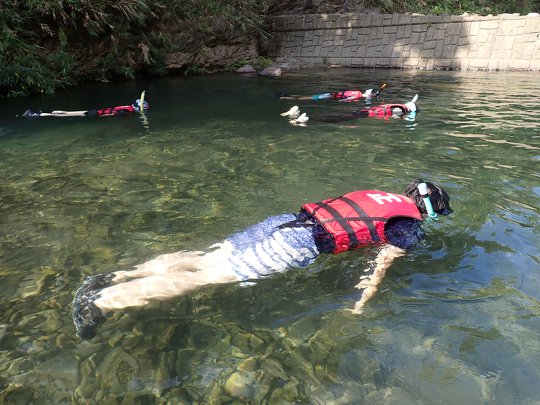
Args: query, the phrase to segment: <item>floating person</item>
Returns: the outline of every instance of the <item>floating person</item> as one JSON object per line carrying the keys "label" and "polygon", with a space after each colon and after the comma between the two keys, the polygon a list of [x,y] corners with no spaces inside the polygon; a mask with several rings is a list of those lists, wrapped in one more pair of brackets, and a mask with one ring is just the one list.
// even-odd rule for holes
{"label": "floating person", "polygon": [[[94,117],[96,116],[101,117],[125,115],[132,113],[143,113],[150,108],[148,102],[144,100],[144,91],[140,98],[130,105],[125,105],[88,110],[73,111],[55,110],[51,112],[35,112],[31,110],[26,110],[22,115],[22,117],[27,118],[50,117]],[[143,106],[142,111],[141,110],[141,105]]]}
{"label": "floating person", "polygon": [[415,115],[418,110],[417,103],[418,97],[417,93],[410,101],[403,104],[384,104],[367,108],[360,110],[359,114],[366,114],[370,117],[385,118],[404,118],[408,116]]}
{"label": "floating person", "polygon": [[438,185],[415,178],[407,187],[403,195],[376,190],[355,191],[342,196],[315,203],[304,204],[299,212],[272,216],[257,224],[230,236],[220,243],[210,246],[207,252],[185,251],[161,255],[128,271],[122,270],[107,274],[101,274],[88,277],[77,291],[73,302],[72,313],[78,336],[87,340],[94,336],[96,327],[105,320],[105,316],[114,311],[130,308],[142,307],[154,300],[165,300],[180,296],[205,286],[226,283],[238,283],[258,279],[293,268],[302,268],[312,264],[319,255],[330,253],[335,254],[371,245],[380,246],[373,268],[362,277],[356,287],[363,291],[360,300],[355,304],[354,313],[361,313],[366,303],[375,293],[387,270],[395,259],[414,247],[426,237],[420,222],[425,218],[435,218],[452,213],[449,195]]}
{"label": "floating person", "polygon": [[378,91],[374,93],[374,89],[368,89],[364,91],[358,90],[349,90],[333,92],[328,92],[320,94],[310,95],[312,96],[298,95],[280,94],[279,97],[281,99],[288,100],[292,99],[297,100],[328,100],[351,101],[357,101],[363,99],[369,99],[378,97],[379,93],[388,85],[385,83],[383,83]]}
{"label": "floating person", "polygon": [[[417,105],[418,95],[416,94],[409,102],[402,104],[392,103],[363,108],[360,110],[355,110],[348,114],[332,115],[314,118],[313,120],[323,122],[332,123],[336,123],[370,117],[384,119],[399,119],[414,120],[418,109]],[[298,124],[297,121],[301,115],[306,123],[309,118],[306,113],[301,113],[298,106],[294,106],[289,110],[281,114],[281,116],[288,117],[290,123],[294,125]]]}

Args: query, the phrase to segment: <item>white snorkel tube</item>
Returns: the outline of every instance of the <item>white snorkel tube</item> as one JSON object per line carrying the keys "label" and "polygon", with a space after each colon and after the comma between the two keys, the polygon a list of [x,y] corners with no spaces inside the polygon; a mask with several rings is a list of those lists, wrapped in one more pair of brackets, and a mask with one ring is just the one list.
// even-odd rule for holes
{"label": "white snorkel tube", "polygon": [[145,110],[144,106],[145,102],[145,90],[143,90],[140,97],[139,102],[139,112],[141,116],[141,120],[144,128],[148,131],[149,129],[149,122],[147,117],[145,114]]}
{"label": "white snorkel tube", "polygon": [[436,220],[438,219],[438,215],[434,210],[431,202],[429,198],[427,183],[420,183],[417,187],[420,194],[423,199],[424,204],[429,218]]}

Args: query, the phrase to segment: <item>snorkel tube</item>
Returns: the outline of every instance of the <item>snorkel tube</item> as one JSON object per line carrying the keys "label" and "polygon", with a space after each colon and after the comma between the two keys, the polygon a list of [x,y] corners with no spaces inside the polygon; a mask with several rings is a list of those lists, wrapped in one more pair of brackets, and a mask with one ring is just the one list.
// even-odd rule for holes
{"label": "snorkel tube", "polygon": [[380,88],[375,94],[375,95],[371,97],[375,98],[378,97],[381,92],[387,85],[387,83],[383,83]]}
{"label": "snorkel tube", "polygon": [[148,132],[149,130],[149,124],[147,116],[145,114],[145,91],[143,90],[140,97],[139,104],[139,112],[141,116],[141,120],[144,127]]}
{"label": "snorkel tube", "polygon": [[426,183],[419,183],[417,187],[420,194],[423,199],[424,204],[429,218],[436,220],[438,219],[438,215],[434,210],[431,202],[429,198],[428,190],[427,185]]}
{"label": "snorkel tube", "polygon": [[145,91],[142,91],[140,98],[139,107],[141,115],[142,114],[144,114],[144,105]]}

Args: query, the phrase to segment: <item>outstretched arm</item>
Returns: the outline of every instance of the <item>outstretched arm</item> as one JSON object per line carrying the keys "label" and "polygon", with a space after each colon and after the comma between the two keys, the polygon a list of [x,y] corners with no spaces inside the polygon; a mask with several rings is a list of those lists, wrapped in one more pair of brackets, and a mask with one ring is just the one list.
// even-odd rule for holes
{"label": "outstretched arm", "polygon": [[385,275],[386,271],[392,264],[396,258],[404,255],[406,251],[405,250],[392,245],[384,245],[378,253],[374,261],[375,267],[371,275],[366,275],[361,277],[361,280],[355,287],[362,290],[362,295],[360,300],[356,302],[352,313],[361,314],[367,301],[369,301],[375,294]]}

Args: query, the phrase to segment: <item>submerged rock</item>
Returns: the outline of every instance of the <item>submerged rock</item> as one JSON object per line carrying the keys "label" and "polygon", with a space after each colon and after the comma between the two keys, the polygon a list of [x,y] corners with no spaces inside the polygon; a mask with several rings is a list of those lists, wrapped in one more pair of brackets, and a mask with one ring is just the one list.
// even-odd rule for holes
{"label": "submerged rock", "polygon": [[253,389],[253,385],[256,381],[256,377],[255,373],[241,370],[237,370],[237,371],[231,374],[225,382],[223,388],[225,393],[230,396],[234,398],[243,399],[249,399],[252,395]]}

